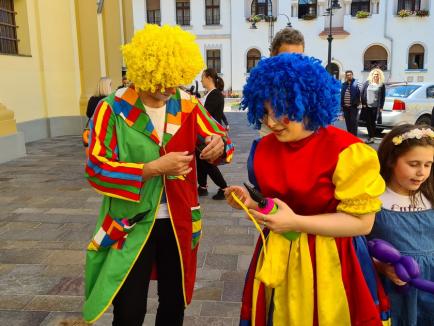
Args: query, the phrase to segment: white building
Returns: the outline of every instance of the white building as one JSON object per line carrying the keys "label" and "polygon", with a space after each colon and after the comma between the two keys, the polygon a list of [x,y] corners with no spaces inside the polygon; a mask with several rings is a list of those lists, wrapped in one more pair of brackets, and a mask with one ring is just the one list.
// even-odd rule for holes
{"label": "white building", "polygon": [[[434,81],[434,17],[434,1],[426,0],[342,0],[338,1],[310,0],[142,0],[133,0],[134,6],[134,29],[141,29],[145,23],[177,24],[197,35],[197,39],[208,67],[215,67],[224,79],[226,88],[240,91],[245,83],[249,69],[256,64],[260,56],[268,56],[270,40],[275,33],[289,23],[304,34],[306,46],[305,52],[320,59],[327,65],[328,49],[327,36],[329,32],[330,17],[326,10],[338,2],[341,9],[333,9],[332,24],[332,64],[335,75],[342,79],[346,70],[352,70],[356,79],[365,80],[372,66],[379,66],[384,70],[387,81]],[[252,29],[252,24],[248,19],[255,16],[263,20],[256,23],[256,29]],[[368,18],[357,18],[356,13],[360,11],[370,12]],[[406,14],[410,16],[400,17]]]}

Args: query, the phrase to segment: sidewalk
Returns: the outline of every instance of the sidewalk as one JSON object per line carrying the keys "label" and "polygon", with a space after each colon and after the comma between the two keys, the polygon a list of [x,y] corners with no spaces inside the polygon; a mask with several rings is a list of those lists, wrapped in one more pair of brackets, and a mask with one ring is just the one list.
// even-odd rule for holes
{"label": "sidewalk", "polygon": [[[60,137],[40,141],[27,145],[28,157],[0,165],[0,325],[22,326],[45,325],[60,325],[61,321],[78,319],[83,301],[83,268],[85,260],[85,249],[93,231],[101,197],[84,180],[84,153],[80,137]],[[186,311],[185,326],[196,325],[238,325],[241,293],[246,272],[257,234],[252,224],[243,218],[243,213],[233,210],[222,201],[214,201],[210,198],[217,190],[210,180],[210,194],[208,198],[201,197],[203,217],[203,233],[198,256],[198,272],[193,301]],[[247,179],[245,164],[251,142],[258,132],[248,127],[245,113],[226,112],[231,128],[230,134],[236,146],[234,161],[221,169],[229,184],[239,184]],[[153,325],[157,304],[156,287],[154,282],[150,287],[147,318],[144,325]],[[111,315],[108,311],[95,325],[111,325]]]}

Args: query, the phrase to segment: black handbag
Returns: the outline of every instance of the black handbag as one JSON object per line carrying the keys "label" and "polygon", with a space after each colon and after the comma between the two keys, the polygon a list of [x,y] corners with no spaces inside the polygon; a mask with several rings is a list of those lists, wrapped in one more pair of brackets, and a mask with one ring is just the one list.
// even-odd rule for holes
{"label": "black handbag", "polygon": [[380,125],[382,124],[382,110],[378,109],[377,112],[378,110],[377,115],[377,119],[376,123]]}

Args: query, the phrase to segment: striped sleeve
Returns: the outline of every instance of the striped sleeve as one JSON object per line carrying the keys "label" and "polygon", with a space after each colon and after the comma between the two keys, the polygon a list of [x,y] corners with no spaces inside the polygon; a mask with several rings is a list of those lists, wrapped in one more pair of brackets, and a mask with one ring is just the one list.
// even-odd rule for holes
{"label": "striped sleeve", "polygon": [[116,118],[114,113],[109,105],[106,101],[101,101],[97,108],[93,117],[90,122],[89,156],[86,162],[85,176],[90,184],[96,191],[105,195],[131,201],[138,202],[140,199],[140,192],[143,185],[143,181],[142,176],[144,163],[132,163],[119,161],[116,131]]}
{"label": "striped sleeve", "polygon": [[227,163],[231,162],[234,150],[234,146],[227,134],[225,128],[212,118],[208,111],[204,108],[200,102],[198,104],[197,117],[197,121],[199,132],[199,136],[198,138],[200,142],[204,142],[205,138],[208,136],[215,134],[222,136],[225,144],[225,152],[223,156],[222,163]]}

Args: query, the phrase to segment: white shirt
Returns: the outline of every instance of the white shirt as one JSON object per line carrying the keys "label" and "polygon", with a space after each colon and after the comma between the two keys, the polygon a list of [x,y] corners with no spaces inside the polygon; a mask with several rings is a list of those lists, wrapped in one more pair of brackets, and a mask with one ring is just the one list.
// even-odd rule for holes
{"label": "white shirt", "polygon": [[[166,104],[162,107],[158,108],[152,108],[144,105],[146,112],[150,118],[160,140],[159,144],[161,147],[164,132],[164,128],[166,111]],[[169,214],[168,210],[167,203],[160,203],[156,219],[169,218]]]}
{"label": "white shirt", "polygon": [[418,199],[416,205],[412,205],[411,201],[409,196],[399,194],[387,187],[385,193],[380,196],[382,203],[382,207],[386,209],[394,211],[407,212],[424,211],[432,208],[432,206],[426,197],[420,192],[416,197]]}
{"label": "white shirt", "polygon": [[159,138],[160,142],[160,146],[162,143],[163,136],[164,132],[164,128],[166,111],[166,104],[162,107],[158,108],[152,108],[145,105],[144,105],[146,112],[150,118]]}
{"label": "white shirt", "polygon": [[205,105],[206,99],[211,92],[215,89],[217,88],[214,88],[210,90],[204,95],[202,102],[204,106]]}

